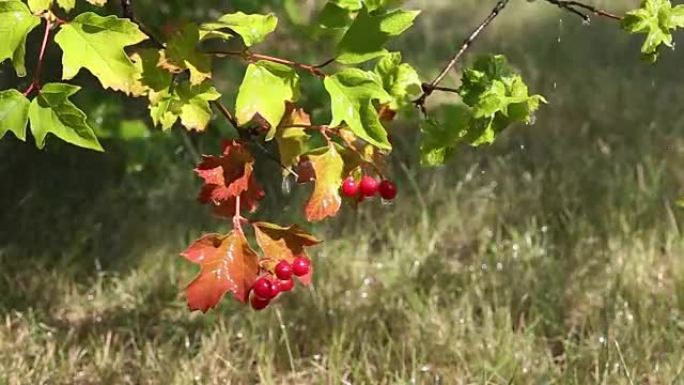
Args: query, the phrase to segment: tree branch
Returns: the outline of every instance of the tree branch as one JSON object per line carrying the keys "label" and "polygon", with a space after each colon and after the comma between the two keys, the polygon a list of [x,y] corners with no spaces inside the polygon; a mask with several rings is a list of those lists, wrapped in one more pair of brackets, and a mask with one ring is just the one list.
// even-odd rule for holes
{"label": "tree branch", "polygon": [[604,17],[618,21],[622,20],[622,17],[604,10],[596,8],[596,7],[576,1],[564,0],[543,0],[558,7],[562,9],[572,13],[578,16],[588,23],[591,20],[589,15],[579,10],[581,9],[594,15]]}
{"label": "tree branch", "polygon": [[[320,69],[322,65],[313,65],[301,63],[286,59],[262,54],[254,53],[247,51],[224,51],[215,50],[202,52],[211,55],[240,57],[249,62],[260,60],[268,61],[285,65],[308,72],[315,76],[322,78],[327,76],[325,72]],[[330,64],[327,61],[324,65]]]}
{"label": "tree branch", "polygon": [[413,102],[425,113],[425,100],[436,90],[444,91],[446,90],[451,92],[456,90],[440,87],[436,87],[456,65],[462,57],[480,35],[500,13],[508,4],[510,0],[499,0],[488,16],[477,26],[463,42],[459,50],[451,59],[438,76],[429,83],[422,83],[423,94],[416,100]]}
{"label": "tree branch", "polygon": [[140,31],[144,33],[150,40],[153,44],[159,48],[165,48],[165,45],[153,35],[149,29],[142,23],[138,20],[135,14],[133,7],[132,0],[120,0],[120,4],[122,9],[122,16],[129,19],[133,22],[139,27]]}

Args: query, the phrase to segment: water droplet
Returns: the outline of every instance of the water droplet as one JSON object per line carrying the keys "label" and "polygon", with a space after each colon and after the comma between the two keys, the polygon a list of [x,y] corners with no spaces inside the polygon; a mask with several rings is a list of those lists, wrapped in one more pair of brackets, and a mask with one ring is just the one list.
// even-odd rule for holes
{"label": "water droplet", "polygon": [[294,184],[294,177],[290,174],[283,176],[281,186],[281,190],[284,195],[288,195],[291,193],[293,184]]}
{"label": "water droplet", "polygon": [[585,26],[590,26],[591,24],[591,19],[589,18],[585,18],[584,20],[583,18],[582,25]]}
{"label": "water droplet", "polygon": [[563,26],[563,18],[559,19],[559,25],[558,32],[557,43],[561,43],[562,38]]}
{"label": "water droplet", "polygon": [[526,145],[522,144],[519,146],[520,150],[525,150],[525,146]]}
{"label": "water droplet", "polygon": [[488,267],[486,263],[484,263],[481,265],[481,269],[484,271],[488,270]]}
{"label": "water droplet", "polygon": [[534,126],[536,124],[537,120],[537,116],[535,114],[531,114],[529,118],[527,124],[528,125],[530,126]]}
{"label": "water droplet", "polygon": [[606,338],[603,336],[599,336],[598,341],[601,344],[605,344],[606,342]]}
{"label": "water droplet", "polygon": [[557,83],[555,80],[552,85],[554,90],[557,89]]}
{"label": "water droplet", "polygon": [[503,264],[501,262],[497,262],[496,268],[498,271],[502,271],[503,269]]}

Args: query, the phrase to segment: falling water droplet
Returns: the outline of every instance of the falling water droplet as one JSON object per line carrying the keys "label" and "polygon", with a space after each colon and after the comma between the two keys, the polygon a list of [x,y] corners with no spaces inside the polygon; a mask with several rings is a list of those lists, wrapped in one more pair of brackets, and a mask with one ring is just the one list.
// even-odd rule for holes
{"label": "falling water droplet", "polygon": [[562,38],[563,26],[563,18],[559,19],[559,25],[558,32],[557,43],[561,43]]}
{"label": "falling water droplet", "polygon": [[557,89],[557,83],[555,80],[553,83],[553,88],[554,90]]}
{"label": "falling water droplet", "polygon": [[294,184],[294,177],[290,174],[288,174],[283,176],[281,186],[281,190],[284,195],[288,195],[291,193],[293,184]]}
{"label": "falling water droplet", "polygon": [[529,119],[526,125],[533,126],[536,124],[537,120],[537,116],[535,114],[531,114],[533,115],[530,115]]}
{"label": "falling water droplet", "polygon": [[585,26],[590,26],[591,24],[591,19],[587,18],[585,18],[584,20],[583,18],[582,25]]}

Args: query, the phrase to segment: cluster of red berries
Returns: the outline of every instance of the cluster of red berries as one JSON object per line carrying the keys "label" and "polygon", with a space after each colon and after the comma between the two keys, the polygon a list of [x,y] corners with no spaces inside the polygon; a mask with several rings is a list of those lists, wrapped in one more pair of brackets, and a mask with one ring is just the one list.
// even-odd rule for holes
{"label": "cluster of red berries", "polygon": [[251,306],[255,310],[261,310],[268,306],[271,300],[278,296],[282,292],[288,292],[294,288],[293,275],[299,277],[307,275],[311,270],[311,261],[305,257],[297,257],[291,264],[283,259],[275,265],[274,274],[268,273],[262,276],[255,281],[251,288],[252,294],[250,301]]}
{"label": "cluster of red berries", "polygon": [[385,200],[390,201],[396,197],[397,193],[397,187],[392,181],[386,180],[379,181],[378,179],[368,175],[364,175],[358,183],[352,176],[347,177],[343,182],[341,188],[342,195],[349,198],[356,198],[360,201],[365,198],[372,197],[378,194]]}

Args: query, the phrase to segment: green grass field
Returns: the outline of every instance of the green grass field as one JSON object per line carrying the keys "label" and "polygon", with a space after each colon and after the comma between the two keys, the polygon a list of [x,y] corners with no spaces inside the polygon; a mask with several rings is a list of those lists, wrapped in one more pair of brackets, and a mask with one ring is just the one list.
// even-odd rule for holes
{"label": "green grass field", "polygon": [[[259,314],[226,298],[220,308],[205,315],[188,313],[181,290],[197,270],[177,255],[200,233],[228,229],[194,200],[200,182],[191,174],[192,162],[186,146],[163,148],[170,156],[137,173],[126,172],[125,151],[114,144],[105,156],[56,145],[42,153],[7,138],[0,142],[0,181],[0,225],[0,384],[577,384],[684,384],[684,243],[680,229],[684,216],[674,203],[684,193],[684,79],[681,75],[682,51],[668,52],[655,67],[638,61],[639,41],[620,33],[612,23],[596,20],[590,28],[552,8],[520,1],[499,19],[474,50],[504,52],[551,104],[541,111],[535,125],[515,127],[490,148],[462,149],[446,167],[428,170],[417,167],[415,124],[401,126],[391,172],[400,184],[401,194],[394,205],[369,204],[357,213],[347,206],[342,217],[311,229],[327,241],[312,251],[316,272],[312,290],[299,288]],[[415,31],[404,40],[405,57],[430,76],[489,7],[473,1],[456,8],[447,0],[432,2]],[[260,217],[282,222],[301,221],[301,204],[307,189],[283,197],[276,169],[261,172],[273,180]],[[201,141],[196,151],[210,151]]]}

